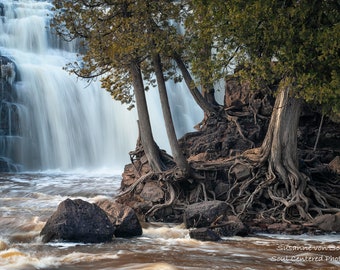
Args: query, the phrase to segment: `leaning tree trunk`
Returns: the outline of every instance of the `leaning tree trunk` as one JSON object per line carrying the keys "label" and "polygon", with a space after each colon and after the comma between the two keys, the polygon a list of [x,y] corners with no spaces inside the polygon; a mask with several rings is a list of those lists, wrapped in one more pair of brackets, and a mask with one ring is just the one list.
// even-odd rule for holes
{"label": "leaning tree trunk", "polygon": [[[215,97],[215,91],[213,83],[211,81],[211,76],[212,78],[211,74],[207,79],[205,75],[200,78],[201,88],[202,86],[202,92],[204,97],[210,104],[214,106],[219,107],[219,105],[216,100]],[[212,45],[210,39],[206,40],[205,41],[205,47],[204,45],[200,52],[200,57],[204,58],[204,62],[208,63],[211,61],[212,57],[211,53],[212,51]]]}
{"label": "leaning tree trunk", "polygon": [[[289,214],[290,218],[297,215],[306,221],[312,217],[308,214],[309,202],[305,194],[308,178],[303,174],[299,172],[299,168],[297,152],[297,132],[301,107],[301,101],[290,96],[291,85],[288,80],[283,80],[279,89],[266,136],[261,147],[246,151],[243,156],[255,163],[257,168],[267,166],[267,171],[261,183],[258,185],[253,194],[266,192],[268,197],[274,202],[274,205],[281,205],[282,218],[284,221]],[[254,199],[254,195],[250,197],[248,203]]]}
{"label": "leaning tree trunk", "polygon": [[203,95],[204,97],[208,102],[214,106],[218,107],[219,105],[216,100],[215,95],[215,90],[213,85],[211,84],[212,85],[203,87]]}
{"label": "leaning tree trunk", "polygon": [[154,53],[152,56],[156,77],[160,96],[161,105],[167,133],[168,138],[174,160],[177,166],[181,172],[181,175],[187,175],[188,171],[188,163],[184,156],[184,155],[179,146],[175,131],[172,117],[167,94],[165,82],[163,74],[162,66],[160,57],[158,53]]}
{"label": "leaning tree trunk", "polygon": [[140,135],[142,143],[143,148],[146,156],[151,167],[154,172],[162,172],[162,164],[160,156],[160,152],[158,147],[155,142],[153,137],[147,105],[142,77],[139,65],[135,62],[131,62],[130,67],[130,71],[133,82],[134,92],[136,100],[137,110],[139,120],[140,130]]}
{"label": "leaning tree trunk", "polygon": [[184,63],[180,56],[176,53],[174,53],[174,59],[176,62],[179,68],[180,69],[185,82],[189,89],[192,95],[196,102],[206,114],[210,115],[211,113],[215,113],[217,110],[216,106],[215,106],[207,101],[200,92],[195,85],[195,83]]}

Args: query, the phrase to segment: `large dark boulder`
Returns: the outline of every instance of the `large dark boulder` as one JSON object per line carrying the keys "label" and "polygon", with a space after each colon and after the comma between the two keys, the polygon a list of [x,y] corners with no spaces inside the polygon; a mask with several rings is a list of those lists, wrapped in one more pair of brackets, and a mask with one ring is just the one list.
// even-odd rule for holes
{"label": "large dark boulder", "polygon": [[99,207],[105,211],[109,218],[111,222],[116,228],[115,233],[114,233],[116,237],[129,237],[138,236],[142,235],[142,227],[134,210],[130,207],[116,202],[111,200],[104,200],[96,202]]}
{"label": "large dark boulder", "polygon": [[219,220],[227,215],[228,211],[228,207],[226,203],[222,201],[215,200],[213,201],[206,201],[192,204],[187,207],[184,213],[184,223],[187,228],[192,228],[194,227],[198,228],[203,227],[207,227],[217,220]]}
{"label": "large dark boulder", "polygon": [[97,205],[78,199],[75,200],[67,199],[60,203],[56,211],[48,220],[40,234],[43,236],[42,242],[49,242],[55,240],[62,240],[76,242],[95,243],[111,241],[114,235],[115,228],[103,210]]}

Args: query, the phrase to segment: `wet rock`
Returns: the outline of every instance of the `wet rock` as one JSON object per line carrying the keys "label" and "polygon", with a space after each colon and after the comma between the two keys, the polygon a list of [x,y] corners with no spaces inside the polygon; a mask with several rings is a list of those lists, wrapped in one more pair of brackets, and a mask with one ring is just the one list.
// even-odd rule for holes
{"label": "wet rock", "polygon": [[4,160],[6,159],[0,157],[0,172],[9,172],[10,170],[10,165],[7,158],[7,160]]}
{"label": "wet rock", "polygon": [[[13,82],[18,79],[18,74],[15,63],[9,58],[0,55],[0,117],[1,115],[0,124],[0,140],[1,144],[0,151],[0,172],[14,172],[18,171],[19,165],[17,163],[20,159],[18,154],[22,148],[20,137],[21,136],[20,111],[20,107],[17,94]],[[0,14],[2,9],[0,4]]]}
{"label": "wet rock", "polygon": [[236,106],[241,107],[245,104],[249,104],[249,95],[250,91],[249,90],[250,85],[251,84],[247,83],[242,84],[238,78],[231,78],[233,77],[226,79],[225,94],[224,101],[225,107],[229,107]]}
{"label": "wet rock", "polygon": [[289,224],[285,231],[286,234],[295,235],[300,235],[307,232],[309,230],[307,229],[302,225],[298,224]]}
{"label": "wet rock", "polygon": [[244,236],[248,235],[248,229],[238,217],[234,216],[228,216],[224,219],[228,221],[215,225],[212,229],[219,235],[222,236],[229,237],[237,235],[240,236]]}
{"label": "wet rock", "polygon": [[[133,164],[127,164],[124,169],[124,171],[122,175],[121,190],[125,190],[125,189],[133,184],[139,179],[140,175],[144,175],[151,171],[151,168],[148,163],[146,156],[140,156],[137,149],[135,152],[130,152],[130,156],[134,154],[139,157],[133,161]],[[136,175],[136,168],[138,168],[139,175]]]}
{"label": "wet rock", "polygon": [[269,224],[267,227],[267,231],[270,233],[282,233],[286,231],[287,227],[287,223],[272,223],[274,224]]}
{"label": "wet rock", "polygon": [[9,247],[5,242],[0,240],[0,251],[2,251],[8,249]]}
{"label": "wet rock", "polygon": [[226,200],[228,196],[228,191],[230,187],[229,184],[225,183],[221,181],[222,182],[218,182],[214,190],[215,194],[217,199],[222,200]]}
{"label": "wet rock", "polygon": [[316,217],[311,223],[312,224],[305,224],[305,225],[317,227],[319,229],[325,232],[340,232],[340,212],[339,212],[335,214],[327,214]]}
{"label": "wet rock", "polygon": [[187,228],[191,228],[195,227],[197,228],[210,226],[213,222],[227,214],[228,208],[227,204],[222,201],[213,200],[215,201],[208,201],[196,203],[189,205],[186,209],[184,213],[184,223]]}
{"label": "wet rock", "polygon": [[0,3],[0,15],[3,23],[4,23],[5,9],[5,7],[3,3]]}
{"label": "wet rock", "polygon": [[114,233],[116,237],[129,237],[138,236],[142,235],[142,227],[134,210],[130,207],[116,202],[111,200],[104,200],[96,202],[96,203],[101,209],[105,211],[111,222],[116,228],[115,233]]}
{"label": "wet rock", "polygon": [[221,240],[220,236],[215,232],[212,230],[208,228],[200,228],[196,229],[190,230],[189,234],[191,238],[202,241],[217,241]]}
{"label": "wet rock", "polygon": [[330,169],[334,172],[338,174],[340,174],[340,156],[336,156],[329,164],[330,165],[328,165]]}
{"label": "wet rock", "polygon": [[230,173],[230,174],[234,176],[234,178],[240,181],[244,180],[250,177],[251,175],[251,173],[249,167],[245,165],[241,164],[236,164],[232,169]]}
{"label": "wet rock", "polygon": [[55,240],[61,240],[77,242],[93,243],[106,242],[112,240],[115,228],[103,210],[97,205],[78,199],[75,200],[67,199],[60,203],[56,211],[48,220],[40,234],[43,236],[42,242],[49,242]]}
{"label": "wet rock", "polygon": [[147,182],[144,186],[142,191],[140,194],[140,195],[145,201],[160,202],[164,197],[164,191],[160,188],[156,182]]}

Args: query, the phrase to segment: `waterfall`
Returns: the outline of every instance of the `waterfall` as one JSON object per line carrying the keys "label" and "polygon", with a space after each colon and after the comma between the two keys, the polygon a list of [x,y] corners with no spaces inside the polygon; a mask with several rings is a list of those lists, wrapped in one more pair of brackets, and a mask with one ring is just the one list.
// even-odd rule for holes
{"label": "waterfall", "polygon": [[[3,59],[9,59],[8,63],[14,63],[13,71],[17,76],[3,79],[15,98],[5,98],[1,95],[0,150],[0,172],[1,170],[1,161],[10,164],[9,170],[24,170],[28,171],[45,170],[61,170],[66,171],[80,169],[86,169],[93,170],[103,168],[107,168],[120,170],[125,163],[129,162],[128,152],[134,149],[138,133],[135,110],[129,111],[118,102],[114,101],[108,93],[100,88],[99,81],[89,84],[69,74],[62,69],[66,64],[76,59],[76,44],[63,42],[50,32],[49,23],[52,13],[52,4],[48,1],[20,0],[16,1],[5,1],[0,6],[2,17],[0,21],[0,54]],[[168,89],[178,98],[171,101],[178,136],[182,135],[189,130],[201,119],[202,114],[186,91]],[[159,118],[161,114],[159,100],[155,91],[150,91],[147,96],[156,140],[162,149],[168,150],[163,120]],[[13,121],[17,121],[15,131],[13,131]],[[7,125],[1,124],[5,117]]]}

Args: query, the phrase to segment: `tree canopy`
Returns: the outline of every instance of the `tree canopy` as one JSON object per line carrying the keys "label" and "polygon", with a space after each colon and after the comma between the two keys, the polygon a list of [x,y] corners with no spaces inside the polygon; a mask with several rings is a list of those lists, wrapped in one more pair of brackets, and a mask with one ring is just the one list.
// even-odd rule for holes
{"label": "tree canopy", "polygon": [[[230,72],[228,65],[245,65],[244,73],[256,83],[270,84],[289,76],[294,82],[295,95],[311,102],[322,104],[327,111],[339,111],[340,81],[339,49],[340,27],[339,2],[335,0],[319,0],[315,1],[301,0],[280,1],[264,0],[211,1],[197,0],[167,1],[115,0],[92,0],[84,2],[85,1],[54,1],[57,12],[54,21],[55,28],[67,39],[84,38],[87,49],[80,63],[70,65],[73,71],[84,77],[92,78],[100,74],[102,78],[103,87],[111,93],[114,98],[130,104],[133,100],[131,93],[131,79],[125,69],[127,60],[133,58],[142,63],[143,75],[151,83],[155,82],[151,75],[150,58],[150,48],[154,46],[163,58],[163,62],[169,64],[165,69],[167,75],[173,75],[175,70],[170,68],[172,61],[164,61],[165,56],[169,57],[175,51],[181,55],[201,85],[212,84]],[[185,29],[181,34],[177,28],[184,23]]]}
{"label": "tree canopy", "polygon": [[[220,26],[215,29],[215,37],[219,42],[214,41],[219,46],[215,49],[223,55],[229,55],[234,52],[234,62],[245,66],[243,74],[257,83],[260,81],[267,85],[272,84],[286,77],[292,78],[294,87],[294,93],[296,97],[301,97],[307,101],[323,105],[326,110],[339,111],[340,97],[340,59],[339,55],[340,51],[339,35],[340,31],[340,5],[338,0],[318,0],[314,1],[304,0],[279,1],[265,0],[238,0],[236,1],[227,1],[223,4],[219,3],[219,6],[224,5],[224,12],[215,12],[213,16],[205,16],[206,23]],[[210,2],[217,7],[216,1]],[[196,1],[202,4],[208,1]]]}
{"label": "tree canopy", "polygon": [[170,44],[174,44],[174,36],[176,32],[176,27],[171,25],[171,20],[178,18],[178,6],[171,1],[116,0],[112,1],[102,0],[78,1],[59,1],[54,1],[56,13],[52,24],[59,34],[67,40],[82,39],[85,47],[85,54],[80,56],[79,62],[71,63],[67,69],[81,77],[92,79],[100,76],[103,88],[110,92],[114,99],[119,100],[123,103],[133,104],[132,82],[127,68],[131,60],[135,61],[141,65],[145,81],[153,84],[156,80],[151,76],[153,71],[150,65],[151,48],[156,46],[157,51],[166,55],[166,49]]}

